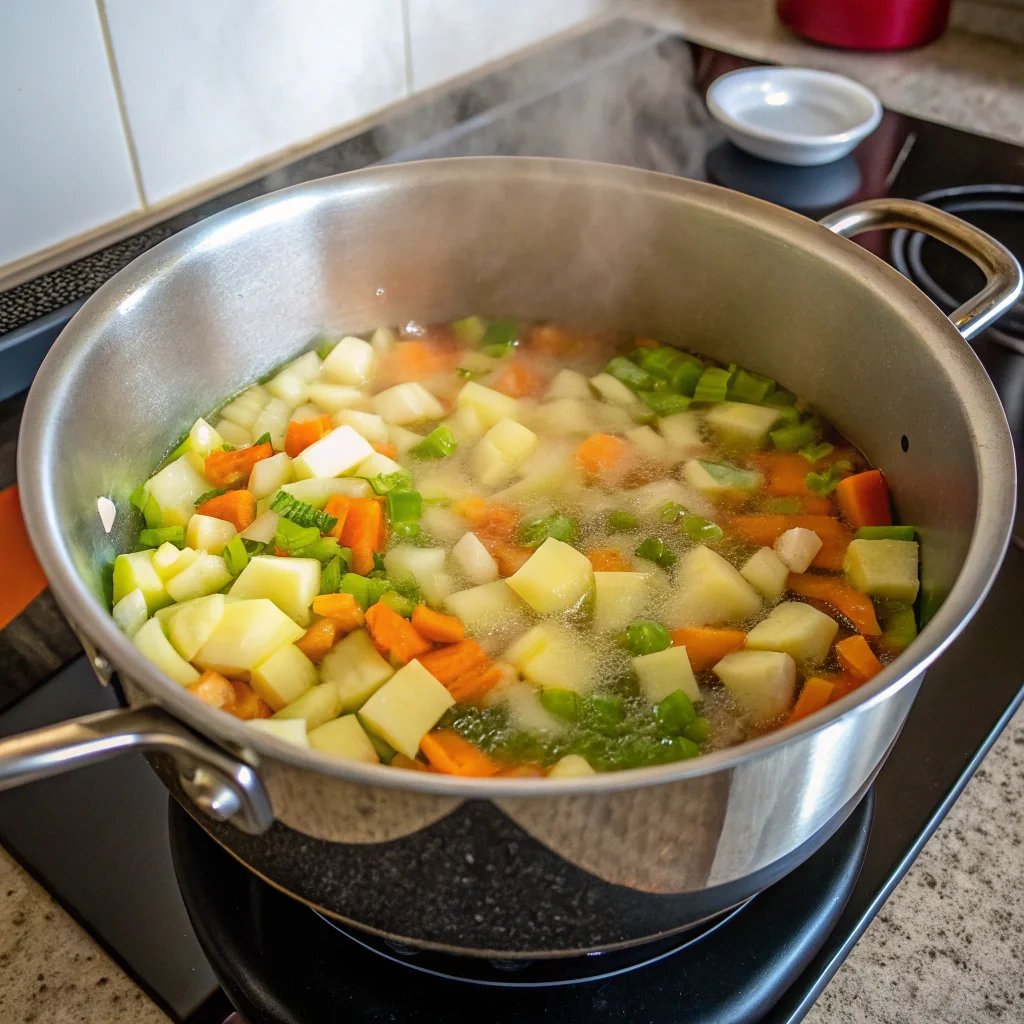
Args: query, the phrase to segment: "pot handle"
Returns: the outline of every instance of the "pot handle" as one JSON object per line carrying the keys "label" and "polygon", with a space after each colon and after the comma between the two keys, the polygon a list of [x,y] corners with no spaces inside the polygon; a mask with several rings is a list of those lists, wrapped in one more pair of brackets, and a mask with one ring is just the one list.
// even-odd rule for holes
{"label": "pot handle", "polygon": [[880,198],[866,201],[844,208],[825,217],[818,223],[846,239],[871,230],[905,229],[923,233],[951,246],[972,260],[985,273],[986,285],[982,291],[954,311],[949,317],[964,339],[970,339],[1004,313],[1020,296],[1024,280],[1019,262],[1001,243],[975,226],[940,209],[924,203],[898,198]]}
{"label": "pot handle", "polygon": [[183,791],[201,811],[214,820],[227,821],[246,833],[258,834],[267,830],[275,819],[268,796],[254,769],[198,737],[166,711],[154,705],[137,709],[99,712],[0,740],[0,791],[62,773],[67,770],[104,761],[126,751],[162,753],[172,757]]}

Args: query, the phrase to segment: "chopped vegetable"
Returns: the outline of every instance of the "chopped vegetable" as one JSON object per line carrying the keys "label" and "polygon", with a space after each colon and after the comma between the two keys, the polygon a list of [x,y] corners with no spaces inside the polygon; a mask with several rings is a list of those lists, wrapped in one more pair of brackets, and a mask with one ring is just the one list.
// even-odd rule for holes
{"label": "chopped vegetable", "polygon": [[788,653],[770,651],[744,650],[730,653],[714,666],[714,672],[736,700],[755,722],[765,723],[776,720],[789,711],[793,703],[796,684],[796,663]]}
{"label": "chopped vegetable", "polygon": [[822,541],[814,531],[803,527],[795,527],[786,531],[776,539],[773,548],[775,553],[791,572],[802,573],[806,571],[822,547]]}
{"label": "chopped vegetable", "polygon": [[776,449],[785,452],[796,452],[811,445],[816,442],[817,432],[812,424],[807,422],[779,427],[771,431],[770,436]]}
{"label": "chopped vegetable", "polygon": [[738,369],[733,376],[729,386],[729,400],[737,402],[759,404],[764,402],[775,389],[775,381],[743,369]]}
{"label": "chopped vegetable", "polygon": [[339,555],[332,558],[322,566],[321,570],[320,595],[330,595],[338,592],[340,587],[346,561]]}
{"label": "chopped vegetable", "polygon": [[372,737],[368,736],[355,714],[347,714],[323,724],[309,732],[308,739],[309,746],[318,751],[335,757],[375,764],[381,761]]}
{"label": "chopped vegetable", "polygon": [[767,650],[787,653],[799,664],[804,666],[820,664],[825,660],[838,630],[838,625],[835,620],[807,604],[789,601],[777,605],[766,618],[753,627],[747,634],[745,647],[749,650]]}
{"label": "chopped vegetable", "polygon": [[363,611],[353,594],[340,592],[317,596],[313,599],[312,608],[314,613],[331,620],[339,633],[347,634],[363,625],[364,619]]}
{"label": "chopped vegetable", "polygon": [[826,706],[830,701],[835,685],[832,681],[816,676],[811,676],[805,681],[798,698],[787,720],[787,724],[791,724],[802,719]]}
{"label": "chopped vegetable", "polygon": [[312,663],[319,664],[334,645],[338,630],[334,621],[329,618],[323,618],[312,624],[306,631],[303,637],[296,641],[295,645]]}
{"label": "chopped vegetable", "polygon": [[315,418],[300,422],[293,420],[288,424],[284,446],[286,454],[293,459],[297,457],[311,445],[318,441],[333,428],[330,416],[322,415]]}
{"label": "chopped vegetable", "polygon": [[726,401],[731,375],[728,370],[716,367],[707,367],[703,371],[695,386],[692,399],[697,402],[716,403]]}
{"label": "chopped vegetable", "polygon": [[242,537],[236,536],[225,546],[222,554],[228,570],[233,577],[237,577],[245,568],[250,560]]}
{"label": "chopped vegetable", "polygon": [[648,537],[639,544],[634,552],[636,556],[652,562],[663,568],[668,568],[675,564],[677,557],[668,547],[662,539],[655,537]]}
{"label": "chopped vegetable", "polygon": [[763,546],[749,558],[740,569],[740,574],[768,601],[773,603],[781,598],[787,587],[787,579],[790,571],[788,565],[782,561],[773,549]]}
{"label": "chopped vegetable", "polygon": [[222,450],[211,451],[205,461],[204,476],[214,487],[228,489],[245,485],[254,466],[258,461],[272,457],[274,453],[271,444],[269,442],[229,452]]}
{"label": "chopped vegetable", "polygon": [[450,729],[442,729],[424,736],[420,745],[422,752],[434,769],[444,774],[466,777],[489,777],[497,773],[500,766],[481,751]]}
{"label": "chopped vegetable", "polygon": [[880,602],[878,610],[882,618],[884,629],[881,639],[882,644],[891,651],[899,651],[908,646],[917,637],[917,625],[913,607],[908,604],[902,604],[891,602]]}
{"label": "chopped vegetable", "polygon": [[846,618],[862,634],[868,636],[878,636],[881,632],[872,603],[864,594],[850,586],[838,577],[806,573],[789,575],[787,585],[792,591],[804,597],[825,602]]}
{"label": "chopped vegetable", "polygon": [[597,478],[608,476],[621,467],[628,451],[627,443],[620,438],[606,434],[594,434],[581,444],[575,452],[576,465],[587,476]]}
{"label": "chopped vegetable", "polygon": [[692,702],[683,690],[679,689],[664,697],[654,708],[654,715],[661,730],[670,735],[677,735],[684,734],[685,730],[696,721],[697,715]]}
{"label": "chopped vegetable", "polygon": [[311,505],[297,499],[284,491],[279,491],[271,502],[270,508],[284,518],[301,527],[312,527],[322,534],[331,534],[338,522],[336,517],[325,511],[319,511]]}
{"label": "chopped vegetable", "polygon": [[428,434],[417,444],[410,449],[411,454],[422,459],[442,459],[450,456],[457,450],[457,443],[449,427],[442,425],[436,428]]}
{"label": "chopped vegetable", "polygon": [[842,570],[847,548],[852,538],[850,531],[836,519],[823,515],[798,515],[788,516],[776,515],[756,516],[747,515],[733,517],[722,522],[723,527],[729,532],[752,545],[772,547],[777,539],[790,528],[801,528],[813,531],[823,543],[811,565],[815,568],[837,571]]}
{"label": "chopped vegetable", "polygon": [[615,357],[607,365],[604,372],[610,375],[634,391],[649,390],[653,389],[656,382],[654,377],[643,369],[625,357]]}
{"label": "chopped vegetable", "polygon": [[615,570],[608,571],[599,569],[594,559],[595,552],[591,552],[589,556],[594,567],[595,592],[592,628],[599,633],[616,633],[622,631],[629,623],[642,614],[650,597],[650,588],[644,575],[636,572]]}
{"label": "chopped vegetable", "polygon": [[633,567],[628,560],[618,549],[609,547],[590,550],[587,555],[595,572],[629,572]]}
{"label": "chopped vegetable", "polygon": [[529,548],[538,548],[547,538],[551,537],[568,544],[574,543],[578,536],[579,530],[575,523],[568,517],[559,513],[552,513],[544,517],[521,523],[517,535],[518,543]]}
{"label": "chopped vegetable", "polygon": [[423,508],[422,496],[416,490],[400,490],[396,489],[389,491],[386,498],[389,521],[393,524],[413,522],[419,519],[422,514]]}
{"label": "chopped vegetable", "polygon": [[648,701],[654,704],[660,703],[673,693],[681,690],[691,701],[699,701],[701,698],[685,646],[676,646],[633,658],[632,665],[637,675],[641,691]]}
{"label": "chopped vegetable", "polygon": [[799,454],[809,462],[813,463],[817,462],[826,457],[833,452],[834,447],[831,443],[825,442],[817,444],[813,444],[800,449]]}
{"label": "chopped vegetable", "polygon": [[885,540],[914,541],[916,536],[916,528],[912,526],[866,526],[858,529],[853,538],[857,540]]}
{"label": "chopped vegetable", "polygon": [[412,626],[426,639],[438,643],[455,643],[465,638],[465,629],[461,621],[457,618],[434,611],[423,604],[418,604],[412,613]]}
{"label": "chopped vegetable", "polygon": [[209,499],[197,506],[198,514],[223,520],[232,524],[237,531],[246,530],[256,519],[256,502],[252,494],[247,490],[233,490]]}
{"label": "chopped vegetable", "polygon": [[918,545],[915,541],[854,539],[849,545],[844,562],[845,576],[855,588],[874,597],[910,604],[916,600],[919,589],[918,566]]}
{"label": "chopped vegetable", "polygon": [[649,620],[639,620],[632,623],[626,628],[621,644],[627,652],[634,656],[646,655],[669,648],[672,644],[672,639],[667,629],[662,624]]}
{"label": "chopped vegetable", "polygon": [[852,468],[851,464],[843,460],[833,464],[820,473],[812,472],[807,474],[806,483],[809,490],[820,496],[826,496],[833,493]]}
{"label": "chopped vegetable", "polygon": [[593,588],[594,571],[587,557],[569,545],[549,536],[519,570],[508,579],[508,585],[540,615],[569,611]]}
{"label": "chopped vegetable", "polygon": [[676,574],[679,585],[666,613],[666,620],[672,627],[714,625],[722,625],[742,622],[755,616],[762,610],[762,600],[758,593],[724,557],[701,544],[686,554],[680,562]]}
{"label": "chopped vegetable", "polygon": [[376,646],[385,651],[400,664],[405,664],[430,650],[432,646],[406,619],[387,606],[379,602],[369,608],[365,614],[366,625]]}
{"label": "chopped vegetable", "polygon": [[871,679],[882,670],[882,665],[864,637],[860,635],[854,635],[836,643],[836,652],[841,666],[845,671],[850,672],[865,680]]}
{"label": "chopped vegetable", "polygon": [[620,511],[612,511],[607,517],[606,524],[609,532],[629,532],[635,529],[639,526],[639,521],[636,516],[626,512]]}
{"label": "chopped vegetable", "polygon": [[533,367],[522,359],[516,359],[506,364],[494,379],[492,385],[494,389],[513,398],[534,397],[543,393],[546,383],[546,378]]}
{"label": "chopped vegetable", "polygon": [[878,470],[869,470],[844,478],[836,488],[836,496],[843,516],[854,529],[873,526],[892,526],[892,521],[888,490],[882,473]]}
{"label": "chopped vegetable", "polygon": [[383,511],[380,501],[368,498],[343,498],[339,495],[337,503],[329,502],[328,506],[333,514],[335,508],[345,508],[344,520],[339,516],[334,532],[342,544],[352,550],[352,569],[363,576],[374,569],[374,554],[383,549]]}
{"label": "chopped vegetable", "polygon": [[170,543],[180,548],[185,544],[185,529],[181,526],[174,526],[154,529],[143,529],[139,535],[139,544],[144,548],[156,548],[165,543]]}

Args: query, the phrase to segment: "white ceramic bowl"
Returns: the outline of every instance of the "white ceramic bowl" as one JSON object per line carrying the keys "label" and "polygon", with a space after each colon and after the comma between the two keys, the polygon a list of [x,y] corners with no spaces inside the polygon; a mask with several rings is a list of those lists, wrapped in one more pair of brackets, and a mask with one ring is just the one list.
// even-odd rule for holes
{"label": "white ceramic bowl", "polygon": [[781,163],[805,166],[829,163],[847,154],[879,125],[883,107],[875,94],[855,81],[837,74],[810,69],[765,66],[740,69],[723,75],[707,91],[707,104],[713,117],[722,124],[727,136],[735,145],[759,157]]}

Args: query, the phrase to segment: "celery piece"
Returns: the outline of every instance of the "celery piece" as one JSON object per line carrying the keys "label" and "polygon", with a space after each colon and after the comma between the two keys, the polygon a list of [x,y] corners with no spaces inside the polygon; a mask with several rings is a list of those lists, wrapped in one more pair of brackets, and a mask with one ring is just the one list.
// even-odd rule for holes
{"label": "celery piece", "polygon": [[659,537],[649,537],[640,543],[635,550],[634,555],[653,562],[663,568],[669,568],[677,561],[676,556]]}
{"label": "celery piece", "polygon": [[916,533],[916,528],[912,526],[900,525],[892,526],[871,526],[859,528],[855,534],[855,539],[914,541]]}
{"label": "celery piece", "polygon": [[414,602],[393,590],[388,590],[379,597],[379,603],[384,604],[400,615],[406,618],[410,618],[416,606]]}
{"label": "celery piece", "polygon": [[327,514],[306,503],[301,501],[284,491],[278,491],[270,503],[270,509],[280,515],[283,519],[301,527],[316,528],[318,534],[328,534],[337,524],[337,518]]}
{"label": "celery piece", "polygon": [[236,535],[224,548],[222,555],[229,572],[233,577],[237,577],[249,563],[249,556],[242,538]]}
{"label": "celery piece", "polygon": [[725,401],[727,396],[730,374],[728,370],[717,367],[706,367],[696,384],[692,400],[699,402],[715,403]]}
{"label": "celery piece", "polygon": [[639,524],[638,518],[630,513],[622,511],[613,511],[608,514],[606,522],[608,531],[613,533],[624,532],[628,532],[636,528]]}
{"label": "celery piece", "polygon": [[385,495],[394,490],[410,490],[412,483],[412,477],[406,471],[402,470],[387,474],[379,474],[370,481],[374,491],[377,495]]}
{"label": "celery piece", "polygon": [[689,408],[692,399],[684,395],[671,392],[659,392],[651,390],[641,390],[636,393],[641,401],[657,416],[662,417],[685,411]]}
{"label": "celery piece", "polygon": [[457,443],[449,427],[440,425],[424,437],[423,440],[410,449],[410,454],[423,459],[442,459],[450,456],[457,450]]}
{"label": "celery piece", "polygon": [[518,321],[507,319],[493,319],[488,321],[481,342],[482,350],[488,355],[499,358],[510,353],[517,344],[520,327]]}
{"label": "celery piece", "polygon": [[173,527],[153,528],[143,529],[139,535],[139,544],[143,549],[156,548],[165,542],[169,542],[180,548],[184,546],[185,538],[185,528],[181,526],[171,526]]}
{"label": "celery piece", "polygon": [[655,378],[649,373],[626,358],[621,356],[615,356],[607,365],[604,372],[609,374],[634,391],[653,390],[655,383]]}
{"label": "celery piece", "polygon": [[685,730],[696,721],[697,716],[691,701],[682,690],[677,690],[670,694],[654,707],[654,716],[661,731],[670,735],[685,734]]}
{"label": "celery piece", "polygon": [[338,593],[343,573],[343,563],[341,557],[336,556],[321,567],[320,587],[319,594],[324,595]]}
{"label": "celery piece", "polygon": [[917,625],[913,607],[911,605],[887,601],[880,601],[875,604],[883,626],[882,644],[892,649],[904,649],[917,637]]}
{"label": "celery piece", "polygon": [[759,480],[759,475],[756,471],[744,469],[728,463],[699,459],[698,463],[719,486],[745,491],[751,491],[757,488]]}
{"label": "celery piece", "polygon": [[767,497],[761,498],[759,503],[760,511],[767,514],[784,515],[790,515],[799,514],[803,508],[801,500],[793,495],[786,497]]}
{"label": "celery piece", "polygon": [[795,406],[797,400],[797,396],[787,389],[777,385],[775,389],[765,400],[765,404],[777,407],[788,407]]}
{"label": "celery piece", "polygon": [[573,690],[554,688],[543,690],[540,696],[540,703],[548,712],[565,721],[573,721],[579,716],[580,704],[579,695]]}
{"label": "celery piece", "polygon": [[517,539],[519,543],[526,547],[537,548],[550,536],[562,542],[571,544],[577,539],[579,530],[573,520],[559,513],[552,513],[548,515],[522,524],[519,529]]}
{"label": "celery piece", "polygon": [[142,511],[147,527],[154,529],[161,527],[163,516],[162,511],[159,504],[153,495],[149,494],[144,507]]}
{"label": "celery piece", "polygon": [[201,494],[195,501],[194,504],[197,507],[208,501],[227,493],[223,488],[215,488]]}
{"label": "celery piece", "polygon": [[394,536],[401,538],[408,539],[419,537],[422,532],[422,528],[418,522],[397,522],[392,524],[392,529]]}
{"label": "celery piece", "polygon": [[724,536],[724,531],[720,526],[702,517],[687,513],[683,518],[681,528],[688,538],[699,543],[711,543],[722,540]]}
{"label": "celery piece", "polygon": [[146,483],[142,483],[136,488],[129,497],[129,502],[141,512],[145,511],[144,510],[149,496]]}
{"label": "celery piece", "polygon": [[780,427],[769,432],[776,449],[787,452],[794,452],[815,443],[816,437],[816,431],[811,423],[803,423]]}
{"label": "celery piece", "polygon": [[852,469],[851,463],[845,460],[841,460],[828,467],[821,473],[808,473],[806,477],[806,483],[809,490],[820,496],[826,496],[832,493],[846,474]]}
{"label": "celery piece", "polygon": [[264,553],[270,547],[269,543],[257,541],[246,538],[242,538],[247,555],[251,558]]}
{"label": "celery piece", "polygon": [[271,443],[271,436],[269,432],[264,432],[254,443],[253,447],[260,445]]}
{"label": "celery piece", "polygon": [[710,739],[712,732],[712,727],[710,722],[707,718],[701,717],[697,717],[683,729],[683,736],[693,742],[699,744],[705,743]]}
{"label": "celery piece", "polygon": [[387,494],[387,508],[389,519],[392,524],[416,522],[422,514],[423,506],[422,496],[416,490],[394,489]]}
{"label": "celery piece", "polygon": [[317,543],[320,539],[320,531],[314,526],[303,527],[283,517],[278,522],[275,537],[275,546],[290,555],[295,555],[301,550]]}
{"label": "celery piece", "polygon": [[323,360],[327,358],[337,345],[337,341],[319,335],[315,340],[317,344],[314,350],[319,358]]}
{"label": "celery piece", "polygon": [[812,463],[819,461],[832,453],[834,447],[831,443],[825,442],[818,444],[813,444],[800,449],[799,454]]}
{"label": "celery piece", "polygon": [[763,404],[775,389],[775,382],[769,378],[759,375],[743,369],[738,369],[729,386],[728,398],[732,401],[744,402],[754,404]]}
{"label": "celery piece", "polygon": [[650,620],[637,620],[627,627],[619,644],[634,657],[656,653],[669,648],[672,644],[671,637],[667,628],[660,623]]}
{"label": "celery piece", "polygon": [[686,509],[680,504],[676,502],[670,501],[660,507],[658,511],[659,516],[665,523],[674,524],[687,515]]}
{"label": "celery piece", "polygon": [[451,325],[452,331],[458,341],[466,346],[475,347],[481,343],[486,335],[487,327],[486,321],[481,316],[470,316],[454,321]]}

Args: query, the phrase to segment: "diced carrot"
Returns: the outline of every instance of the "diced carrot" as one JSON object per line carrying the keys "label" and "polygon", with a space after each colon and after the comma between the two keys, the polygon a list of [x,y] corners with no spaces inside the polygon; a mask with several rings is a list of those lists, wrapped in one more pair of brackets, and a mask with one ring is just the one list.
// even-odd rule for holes
{"label": "diced carrot", "polygon": [[888,489],[883,476],[879,470],[869,470],[844,478],[838,485],[835,492],[843,516],[854,529],[869,526],[887,526],[892,524]]}
{"label": "diced carrot", "polygon": [[834,680],[834,687],[830,697],[829,703],[833,703],[860,687],[866,680],[852,673],[846,672],[841,674],[833,675],[828,677]]}
{"label": "diced carrot", "polygon": [[582,353],[585,347],[585,339],[579,334],[566,327],[552,324],[537,325],[531,329],[529,337],[529,346],[531,351],[547,356],[561,358],[569,357]]}
{"label": "diced carrot", "polygon": [[334,645],[338,631],[335,622],[330,618],[323,618],[309,626],[303,637],[296,641],[295,645],[313,662],[318,664]]}
{"label": "diced carrot", "polygon": [[585,475],[595,478],[609,475],[621,468],[628,451],[628,445],[623,439],[613,435],[600,433],[589,436],[575,451],[575,461],[577,466]]}
{"label": "diced carrot", "polygon": [[517,572],[534,553],[532,549],[495,538],[486,532],[481,531],[477,533],[478,538],[497,563],[500,577],[506,578]]}
{"label": "diced carrot", "polygon": [[275,557],[291,557],[290,553],[283,550],[279,546],[275,545]]}
{"label": "diced carrot", "polygon": [[439,648],[423,655],[418,660],[438,681],[447,686],[459,678],[489,664],[490,660],[485,651],[473,641],[466,639],[445,647]]}
{"label": "diced carrot", "polygon": [[346,593],[318,595],[313,601],[313,609],[314,613],[332,621],[337,632],[348,633],[364,624],[365,618],[363,610],[353,595]]}
{"label": "diced carrot", "polygon": [[450,694],[458,702],[477,702],[505,678],[505,673],[499,666],[492,664],[486,664],[461,675],[446,686]]}
{"label": "diced carrot", "polygon": [[397,448],[394,444],[383,442],[372,444],[372,448],[379,454],[383,455],[388,458],[393,459],[397,458]]}
{"label": "diced carrot", "polygon": [[512,505],[486,501],[481,498],[470,498],[453,502],[452,511],[469,522],[478,534],[485,532],[496,538],[508,540],[514,535],[518,527],[520,515],[517,509]]}
{"label": "diced carrot", "polygon": [[235,703],[232,713],[240,719],[245,720],[268,718],[274,713],[268,704],[260,698],[256,694],[248,684],[237,680],[231,680],[235,693]]}
{"label": "diced carrot", "polygon": [[354,499],[350,497],[336,494],[329,497],[323,511],[327,515],[332,516],[338,520],[330,532],[330,536],[340,539],[343,532],[350,505]]}
{"label": "diced carrot", "polygon": [[376,603],[365,614],[365,622],[376,645],[386,651],[397,661],[404,664],[431,650],[432,644],[417,632],[409,621],[384,604]]}
{"label": "diced carrot", "polygon": [[800,694],[787,720],[787,725],[798,721],[819,710],[828,704],[834,688],[834,683],[828,679],[818,676],[813,676],[806,679]]}
{"label": "diced carrot", "polygon": [[271,442],[263,443],[232,451],[218,450],[211,451],[204,464],[204,476],[213,487],[228,489],[245,485],[256,462],[269,458],[274,454]]}
{"label": "diced carrot", "polygon": [[882,670],[882,665],[862,635],[852,635],[836,644],[836,650],[840,664],[844,670],[854,674],[865,680],[871,679]]}
{"label": "diced carrot", "polygon": [[458,352],[448,346],[431,341],[419,340],[400,341],[392,350],[381,357],[378,363],[376,375],[379,386],[386,387],[401,383],[424,380],[442,373],[451,368]]}
{"label": "diced carrot", "polygon": [[535,397],[542,394],[547,384],[547,378],[523,359],[514,359],[504,366],[490,385],[493,389],[514,398]]}
{"label": "diced carrot", "polygon": [[743,647],[747,636],[743,631],[705,627],[686,627],[677,629],[671,632],[672,646],[682,646],[686,648],[691,667],[695,671],[701,671],[712,667],[728,654]]}
{"label": "diced carrot", "polygon": [[317,441],[332,429],[331,418],[325,414],[311,419],[300,421],[291,421],[288,425],[285,441],[285,450],[289,457],[295,458],[311,445]]}
{"label": "diced carrot", "polygon": [[587,555],[595,572],[626,572],[631,571],[632,565],[629,561],[618,549],[609,547],[591,550]]}
{"label": "diced carrot", "polygon": [[353,554],[353,572],[364,576],[374,569],[373,553],[383,550],[383,508],[381,503],[373,498],[344,498],[347,506],[344,522],[339,515],[339,524],[331,532],[331,536],[338,536],[342,545],[349,547]]}
{"label": "diced carrot", "polygon": [[432,770],[428,765],[417,759],[409,758],[405,755],[398,753],[393,758],[391,762],[391,767],[403,768],[409,770],[428,772]]}
{"label": "diced carrot", "polygon": [[211,670],[205,670],[199,680],[188,687],[189,691],[210,706],[223,710],[233,714],[236,700],[234,687],[231,682],[221,674]]}
{"label": "diced carrot", "polygon": [[503,768],[496,774],[500,777],[516,778],[533,777],[542,777],[546,774],[544,770],[541,766],[536,764],[522,763],[507,768]]}
{"label": "diced carrot", "polygon": [[490,777],[498,772],[500,766],[480,750],[451,729],[442,729],[424,736],[420,744],[421,751],[433,767],[441,773],[465,777]]}
{"label": "diced carrot", "polygon": [[256,517],[256,502],[251,492],[246,489],[236,489],[207,500],[197,507],[197,513],[230,522],[240,533],[253,523]]}
{"label": "diced carrot", "polygon": [[868,596],[852,587],[839,577],[805,573],[798,574],[790,573],[787,582],[787,587],[802,596],[825,602],[849,620],[862,635],[879,636],[881,631],[872,602]]}
{"label": "diced carrot", "polygon": [[740,515],[724,520],[722,524],[727,533],[731,532],[739,538],[754,546],[772,546],[781,534],[792,528],[798,527],[813,530],[823,542],[812,563],[813,568],[841,571],[847,547],[852,539],[852,533],[839,520],[829,516],[796,514],[798,515]]}
{"label": "diced carrot", "polygon": [[463,640],[465,636],[465,629],[463,623],[456,617],[436,612],[424,604],[418,604],[414,609],[411,620],[413,627],[425,638],[434,642],[450,644]]}

